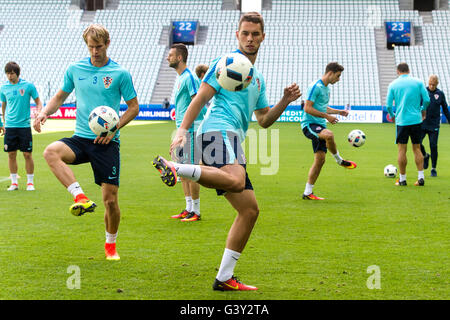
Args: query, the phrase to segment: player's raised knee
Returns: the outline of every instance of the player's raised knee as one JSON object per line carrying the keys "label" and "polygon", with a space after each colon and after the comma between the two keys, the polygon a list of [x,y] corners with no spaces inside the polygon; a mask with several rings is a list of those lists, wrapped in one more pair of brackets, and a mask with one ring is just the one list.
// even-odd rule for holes
{"label": "player's raised knee", "polygon": [[245,187],[245,179],[234,179],[233,182],[230,187],[228,191],[235,193],[239,193],[243,191],[244,191]]}
{"label": "player's raised knee", "polygon": [[44,151],[43,154],[44,157],[48,163],[52,161],[58,160],[62,158],[62,153],[60,143],[55,142],[47,146]]}
{"label": "player's raised knee", "polygon": [[330,141],[334,140],[334,135],[332,131],[328,130],[324,130],[323,135],[325,139],[326,140]]}
{"label": "player's raised knee", "polygon": [[53,148],[53,144],[52,144],[48,146],[47,146],[44,151],[43,154],[44,159],[48,162],[57,157],[57,153],[54,147]]}

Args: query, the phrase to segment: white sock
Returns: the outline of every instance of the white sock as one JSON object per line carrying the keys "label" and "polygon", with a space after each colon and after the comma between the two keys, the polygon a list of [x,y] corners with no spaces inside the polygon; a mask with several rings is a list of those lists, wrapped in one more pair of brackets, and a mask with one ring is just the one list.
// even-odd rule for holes
{"label": "white sock", "polygon": [[16,173],[11,173],[10,175],[12,185],[13,184],[18,184],[18,174]]}
{"label": "white sock", "polygon": [[81,187],[78,182],[74,182],[74,183],[70,185],[67,189],[73,196],[75,199],[77,195],[82,194],[84,193]]}
{"label": "white sock", "polygon": [[185,196],[186,202],[186,206],[185,210],[189,212],[193,211],[192,210],[192,197],[188,196],[186,198]]}
{"label": "white sock", "polygon": [[402,175],[403,174],[399,174],[399,181],[406,181],[406,174]]}
{"label": "white sock", "polygon": [[314,185],[307,183],[306,184],[304,194],[306,195],[310,195],[312,193]]}
{"label": "white sock", "polygon": [[424,171],[418,171],[418,179],[424,179]]}
{"label": "white sock", "polygon": [[106,231],[105,230],[106,236],[106,243],[116,243],[117,234],[119,233],[113,234],[111,234]]}
{"label": "white sock", "polygon": [[27,174],[27,184],[31,184],[29,183],[33,184],[34,174]]}
{"label": "white sock", "polygon": [[342,159],[343,160],[341,156],[340,157],[338,150],[336,154],[332,154],[332,155],[335,159],[338,164],[341,164]]}
{"label": "white sock", "polygon": [[196,182],[200,179],[201,172],[201,168],[199,165],[185,164],[181,164],[173,162],[171,163],[174,165],[178,175],[184,178],[186,178],[192,180]]}
{"label": "white sock", "polygon": [[240,253],[226,248],[224,252],[220,267],[216,279],[222,282],[229,280],[233,275],[235,266],[240,256]]}
{"label": "white sock", "polygon": [[192,211],[198,215],[200,216],[200,198],[193,200],[192,201]]}

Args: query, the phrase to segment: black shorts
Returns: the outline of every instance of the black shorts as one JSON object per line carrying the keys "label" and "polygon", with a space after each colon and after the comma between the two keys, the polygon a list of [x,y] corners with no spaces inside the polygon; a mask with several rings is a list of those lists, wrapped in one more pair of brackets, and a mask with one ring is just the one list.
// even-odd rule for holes
{"label": "black shorts", "polygon": [[428,133],[428,135],[430,147],[437,147],[438,143],[439,132],[439,128],[434,128],[434,129],[422,127],[421,143],[423,144],[423,140]]}
{"label": "black shorts", "polygon": [[421,124],[419,123],[420,124],[401,126],[397,125],[396,128],[396,144],[407,144],[408,142],[409,137],[411,137],[411,140],[412,144],[420,144],[422,140],[422,135]]}
{"label": "black shorts", "polygon": [[314,124],[309,124],[302,129],[304,135],[312,141],[312,146],[314,153],[321,151],[327,153],[326,141],[322,139],[319,138],[318,134],[325,129],[327,128],[323,126],[316,124],[312,123]]}
{"label": "black shorts", "polygon": [[118,142],[112,141],[108,145],[98,144],[94,144],[92,139],[81,138],[77,136],[73,136],[70,138],[65,138],[58,140],[65,144],[74,152],[76,157],[74,161],[71,165],[75,165],[90,162],[95,178],[95,183],[101,186],[102,183],[106,183],[119,186],[120,174],[120,146]]}
{"label": "black shorts", "polygon": [[[241,146],[239,138],[236,133],[228,131],[215,131],[213,132],[208,132],[197,136],[197,143],[201,148],[202,152],[201,157],[202,163],[207,166],[211,166],[219,168],[229,164],[233,164],[237,158],[238,163],[246,169],[246,160],[244,152]],[[246,171],[245,190],[253,190],[253,187]],[[226,191],[219,189],[215,189],[218,196],[222,195],[226,193]]]}
{"label": "black shorts", "polygon": [[19,150],[22,152],[32,152],[32,134],[31,127],[23,128],[11,128],[5,127],[4,146],[4,152],[11,152]]}
{"label": "black shorts", "polygon": [[186,135],[186,142],[183,147],[177,147],[175,150],[175,161],[179,163],[186,164],[199,164],[201,157],[201,148],[197,144],[196,136],[196,132],[192,131],[188,131]]}

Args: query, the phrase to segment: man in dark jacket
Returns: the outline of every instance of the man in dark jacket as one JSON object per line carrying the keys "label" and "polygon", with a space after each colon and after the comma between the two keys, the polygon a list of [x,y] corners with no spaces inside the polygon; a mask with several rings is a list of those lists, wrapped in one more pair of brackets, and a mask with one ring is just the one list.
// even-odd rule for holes
{"label": "man in dark jacket", "polygon": [[421,149],[424,156],[424,169],[427,169],[429,165],[430,154],[426,153],[425,149],[423,145],[423,140],[428,133],[432,165],[431,174],[432,177],[436,177],[437,173],[436,169],[438,153],[438,148],[437,150],[440,124],[441,120],[441,105],[444,116],[446,116],[448,123],[450,123],[450,115],[444,93],[436,87],[439,83],[437,75],[430,75],[427,89],[430,99],[430,104],[426,111],[426,117],[422,123],[422,138]]}

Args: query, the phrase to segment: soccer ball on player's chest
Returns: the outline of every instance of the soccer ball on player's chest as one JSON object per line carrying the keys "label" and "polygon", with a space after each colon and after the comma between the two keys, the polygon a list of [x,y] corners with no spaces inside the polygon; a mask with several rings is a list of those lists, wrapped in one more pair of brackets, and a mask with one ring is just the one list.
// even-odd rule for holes
{"label": "soccer ball on player's chest", "polygon": [[240,91],[245,89],[252,81],[254,72],[254,68],[252,64],[248,58],[242,54],[238,53],[231,53],[222,57],[218,62],[216,66],[216,70],[215,74],[217,81],[221,87],[227,90],[232,91]]}

